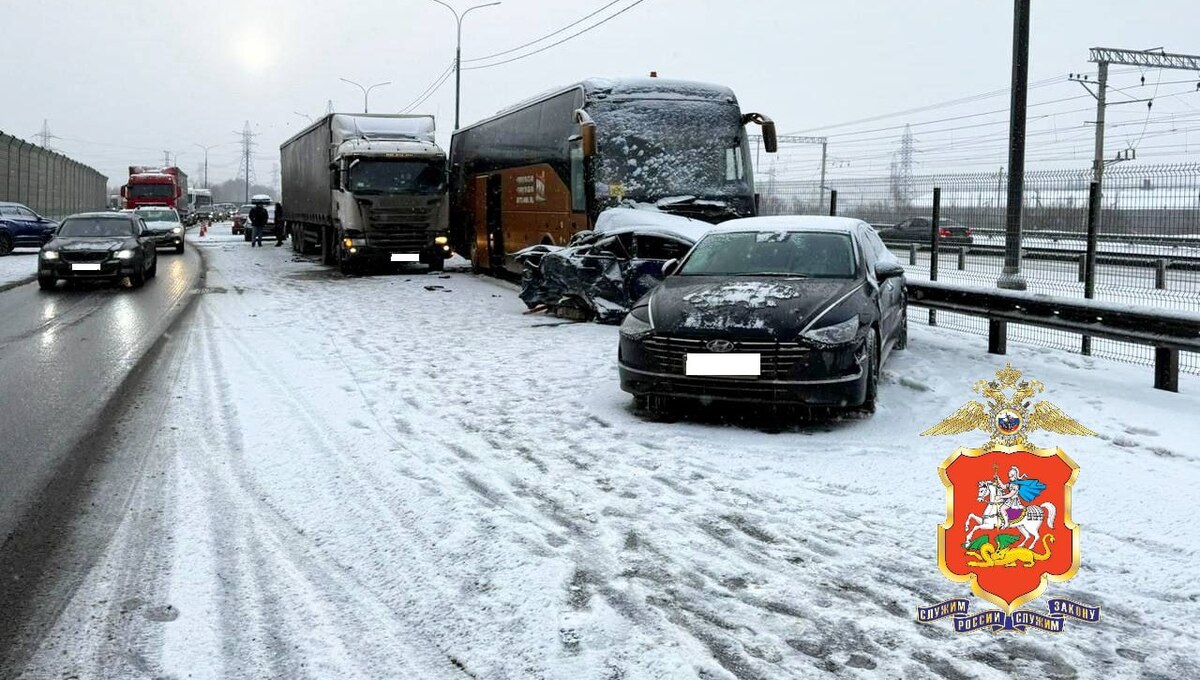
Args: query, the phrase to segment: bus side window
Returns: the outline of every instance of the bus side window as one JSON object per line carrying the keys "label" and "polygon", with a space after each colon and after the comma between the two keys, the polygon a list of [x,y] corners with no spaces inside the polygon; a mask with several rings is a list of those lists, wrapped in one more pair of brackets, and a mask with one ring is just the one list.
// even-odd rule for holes
{"label": "bus side window", "polygon": [[582,139],[576,137],[570,140],[569,144],[570,164],[570,177],[571,209],[575,212],[584,212],[586,208],[584,157],[582,145]]}

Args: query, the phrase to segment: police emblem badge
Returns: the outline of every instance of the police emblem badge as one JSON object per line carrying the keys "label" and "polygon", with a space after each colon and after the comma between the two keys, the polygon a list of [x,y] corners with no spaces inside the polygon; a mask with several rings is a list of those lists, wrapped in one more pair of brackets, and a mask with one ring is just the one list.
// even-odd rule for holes
{"label": "police emblem badge", "polygon": [[1022,373],[1008,364],[991,381],[979,380],[973,388],[987,402],[971,401],[922,435],[954,435],[980,430],[991,437],[982,448],[959,448],[938,467],[946,493],[946,521],[938,526],[938,563],[943,574],[952,581],[969,583],[974,594],[1000,608],[970,613],[968,599],[958,598],[918,609],[917,620],[926,623],[952,616],[956,632],[1040,629],[1059,633],[1068,618],[1089,622],[1099,621],[1101,609],[1062,599],[1050,599],[1047,613],[1018,608],[1044,594],[1049,581],[1064,582],[1074,577],[1080,566],[1079,528],[1071,519],[1071,492],[1080,468],[1059,448],[1036,448],[1029,440],[1030,433],[1039,430],[1061,434],[1092,436],[1096,434],[1048,401],[1032,401],[1046,389],[1040,381],[1024,379]]}

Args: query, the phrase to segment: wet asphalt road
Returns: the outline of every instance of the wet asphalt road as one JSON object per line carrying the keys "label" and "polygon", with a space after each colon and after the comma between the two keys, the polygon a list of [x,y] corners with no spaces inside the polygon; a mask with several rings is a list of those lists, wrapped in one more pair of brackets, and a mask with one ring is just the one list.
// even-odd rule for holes
{"label": "wet asphalt road", "polygon": [[190,248],[182,255],[160,251],[157,277],[138,290],[122,285],[98,284],[68,288],[61,283],[56,291],[40,291],[35,282],[0,291],[0,546],[5,542],[45,489],[72,461],[72,455],[84,448],[99,428],[96,420],[137,363],[160,338],[187,303],[202,274],[200,257]]}

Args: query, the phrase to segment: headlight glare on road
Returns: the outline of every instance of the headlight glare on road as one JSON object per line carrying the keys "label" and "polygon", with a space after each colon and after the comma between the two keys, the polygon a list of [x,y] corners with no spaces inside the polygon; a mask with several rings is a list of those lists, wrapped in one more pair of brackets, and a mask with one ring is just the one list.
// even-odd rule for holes
{"label": "headlight glare on road", "polygon": [[41,251],[41,255],[44,260],[52,261],[59,259],[59,252],[51,250]]}
{"label": "headlight glare on road", "polygon": [[115,258],[121,260],[128,260],[134,258],[134,251],[130,249],[116,251],[114,255]]}
{"label": "headlight glare on road", "polygon": [[853,341],[857,335],[859,327],[859,317],[856,315],[843,322],[821,328],[809,330],[803,334],[803,338],[822,345],[841,345]]}

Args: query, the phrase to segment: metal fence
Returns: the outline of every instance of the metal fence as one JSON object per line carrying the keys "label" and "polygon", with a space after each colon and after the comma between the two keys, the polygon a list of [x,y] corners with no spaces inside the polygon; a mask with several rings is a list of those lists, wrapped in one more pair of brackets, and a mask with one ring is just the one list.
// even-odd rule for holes
{"label": "metal fence", "polygon": [[[907,265],[908,276],[914,280],[931,279],[932,233],[928,229],[920,237],[904,236],[888,228],[911,218],[932,216],[934,188],[940,189],[940,217],[971,228],[970,244],[948,239],[938,247],[936,281],[994,287],[1003,267],[1007,175],[1001,172],[829,180],[823,190],[818,182],[760,182],[762,212],[769,214],[828,214],[831,191],[837,191],[837,214],[863,219],[877,226],[891,250]],[[1096,300],[1200,313],[1200,164],[1150,166],[1129,164],[1105,170],[1094,271]],[[1031,292],[1082,298],[1085,294],[1088,201],[1092,170],[1088,168],[1025,173],[1021,272]],[[1010,339],[1080,352],[1082,343],[1080,335],[1016,325],[1010,329]],[[1096,339],[1090,348],[1094,355],[1152,365],[1154,349]],[[938,325],[987,334],[987,321],[941,312],[934,317]],[[1200,375],[1200,355],[1186,354],[1181,357],[1181,370]]]}
{"label": "metal fence", "polygon": [[94,169],[53,151],[0,132],[0,201],[10,201],[24,204],[43,216],[51,218],[60,218],[75,212],[104,209],[106,205],[107,178]]}

